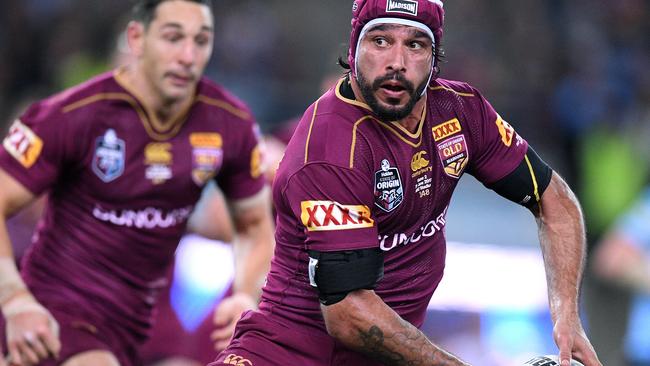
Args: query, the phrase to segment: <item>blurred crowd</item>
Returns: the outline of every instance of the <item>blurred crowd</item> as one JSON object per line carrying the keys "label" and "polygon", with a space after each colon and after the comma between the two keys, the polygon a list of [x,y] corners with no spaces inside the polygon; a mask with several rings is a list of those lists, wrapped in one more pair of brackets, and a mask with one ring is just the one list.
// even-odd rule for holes
{"label": "blurred crowd", "polygon": [[[579,195],[585,211],[590,245],[597,245],[603,235],[649,183],[650,147],[650,0],[589,1],[585,0],[451,0],[445,2],[446,22],[443,44],[446,54],[441,77],[468,81],[482,91],[495,107],[569,182]],[[207,71],[208,76],[224,85],[250,105],[265,132],[281,129],[282,123],[300,114],[320,94],[322,77],[341,71],[335,61],[347,52],[351,0],[215,0],[216,30],[214,57]],[[0,8],[0,132],[4,130],[26,104],[112,68],[115,53],[120,51],[120,37],[131,2],[126,0],[1,0]],[[620,303],[594,310],[612,315],[613,308],[625,306]],[[595,284],[597,294],[612,294]],[[602,303],[596,295],[590,302]]]}

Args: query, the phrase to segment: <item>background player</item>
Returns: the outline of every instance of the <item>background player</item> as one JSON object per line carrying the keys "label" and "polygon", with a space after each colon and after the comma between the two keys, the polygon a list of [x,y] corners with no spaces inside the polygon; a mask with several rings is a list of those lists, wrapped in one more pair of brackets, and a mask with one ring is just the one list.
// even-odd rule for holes
{"label": "background player", "polygon": [[[166,270],[203,186],[214,177],[232,204],[235,226],[242,239],[234,254],[237,262],[233,295],[221,304],[223,323],[234,323],[243,309],[254,307],[272,250],[272,226],[268,193],[264,179],[258,130],[249,110],[225,90],[200,77],[212,52],[213,18],[208,1],[172,0],[145,0],[137,2],[134,21],[128,24],[127,39],[137,59],[129,65],[32,105],[12,126],[0,152],[0,214],[0,303],[7,323],[6,335],[11,362],[17,365],[37,364],[94,365],[139,364],[136,348],[146,337],[158,291],[163,287]],[[3,221],[47,189],[51,193],[35,244],[23,262],[22,279],[16,271]]]}
{"label": "background player", "polygon": [[310,364],[399,365],[467,365],[462,361],[429,341],[417,328],[422,323],[426,307],[443,274],[445,253],[445,217],[452,193],[461,175],[467,171],[496,192],[529,208],[537,218],[548,283],[550,308],[554,326],[554,336],[563,366],[574,356],[589,366],[601,365],[584,333],[578,314],[578,292],[584,257],[584,227],[579,204],[563,180],[553,172],[475,89],[464,83],[436,79],[443,20],[443,3],[439,0],[358,0],[354,2],[348,61],[351,73],[306,110],[289,145],[274,182],[274,202],[278,213],[275,254],[258,312],[249,312],[240,319],[231,345],[211,365],[251,364],[256,365]]}

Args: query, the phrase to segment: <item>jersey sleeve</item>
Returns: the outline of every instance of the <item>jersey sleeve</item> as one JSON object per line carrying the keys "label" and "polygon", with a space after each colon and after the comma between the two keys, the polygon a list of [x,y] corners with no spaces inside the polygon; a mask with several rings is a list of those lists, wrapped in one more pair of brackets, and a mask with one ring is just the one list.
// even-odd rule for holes
{"label": "jersey sleeve", "polygon": [[69,148],[70,144],[66,136],[73,136],[75,131],[71,131],[63,125],[60,109],[49,105],[45,102],[40,102],[33,105],[10,126],[8,132],[3,141],[0,151],[0,167],[12,176],[34,194],[38,195],[53,185],[57,179],[65,163],[66,157],[66,152]]}
{"label": "jersey sleeve", "polygon": [[366,187],[372,187],[367,180],[357,171],[322,163],[313,163],[307,165],[293,175],[288,181],[283,193],[283,200],[291,214],[298,222],[306,237],[305,245],[307,250],[326,251],[338,251],[372,248],[378,246],[378,232],[376,219],[371,210],[373,201],[373,192]]}
{"label": "jersey sleeve", "polygon": [[260,133],[257,124],[251,121],[247,121],[246,125],[237,129],[237,133],[241,133],[238,140],[223,141],[229,150],[224,153],[227,159],[224,163],[224,169],[216,178],[217,182],[228,198],[232,200],[238,200],[247,198],[257,193],[266,185],[264,159],[263,161],[264,148]]}
{"label": "jersey sleeve", "polygon": [[469,158],[471,162],[469,172],[485,185],[496,182],[510,173],[521,163],[527,151],[528,144],[521,136],[517,134],[513,127],[500,116],[491,105],[478,91],[474,90],[475,98],[472,98],[471,116],[468,118],[473,138],[473,158]]}

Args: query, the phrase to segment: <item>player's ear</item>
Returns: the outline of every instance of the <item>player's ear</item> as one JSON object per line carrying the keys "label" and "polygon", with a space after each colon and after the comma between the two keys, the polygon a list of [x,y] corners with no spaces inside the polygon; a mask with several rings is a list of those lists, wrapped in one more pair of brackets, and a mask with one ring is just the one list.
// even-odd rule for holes
{"label": "player's ear", "polygon": [[144,25],[140,22],[134,21],[130,21],[127,26],[126,35],[129,48],[136,58],[142,55],[144,45],[143,47],[145,33],[145,29]]}

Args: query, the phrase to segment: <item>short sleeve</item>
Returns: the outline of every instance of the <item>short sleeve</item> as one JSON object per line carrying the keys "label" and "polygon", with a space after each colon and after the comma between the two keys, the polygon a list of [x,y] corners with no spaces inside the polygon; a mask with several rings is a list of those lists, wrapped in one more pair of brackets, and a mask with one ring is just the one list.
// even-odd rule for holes
{"label": "short sleeve", "polygon": [[264,159],[263,160],[264,149],[259,128],[256,123],[247,121],[246,125],[239,128],[235,131],[235,135],[239,140],[233,139],[224,141],[225,147],[230,150],[225,153],[229,161],[224,161],[224,169],[216,178],[218,184],[228,198],[234,200],[245,199],[257,193],[266,185]]}
{"label": "short sleeve", "polygon": [[527,151],[528,144],[521,136],[517,134],[513,127],[500,116],[483,96],[475,90],[475,96],[472,100],[471,116],[468,118],[470,127],[473,131],[473,158],[470,157],[471,164],[469,172],[484,184],[490,184],[496,182],[510,173],[521,163]]}
{"label": "short sleeve", "polygon": [[644,252],[650,254],[650,190],[648,188],[628,213],[621,218],[617,224],[617,229],[624,234],[632,239],[634,243],[640,247]]}
{"label": "short sleeve", "polygon": [[306,249],[321,251],[336,251],[372,248],[378,246],[378,237],[377,222],[371,210],[373,201],[373,192],[366,187],[372,187],[367,180],[357,171],[321,163],[313,163],[305,166],[289,179],[283,193],[284,200],[291,213],[302,226],[306,237]]}
{"label": "short sleeve", "polygon": [[4,139],[0,151],[0,167],[22,184],[34,194],[38,195],[53,185],[57,179],[65,160],[65,152],[67,144],[65,134],[74,135],[74,131],[68,131],[62,126],[59,109],[48,105],[44,102],[40,102],[33,105],[11,125]]}

